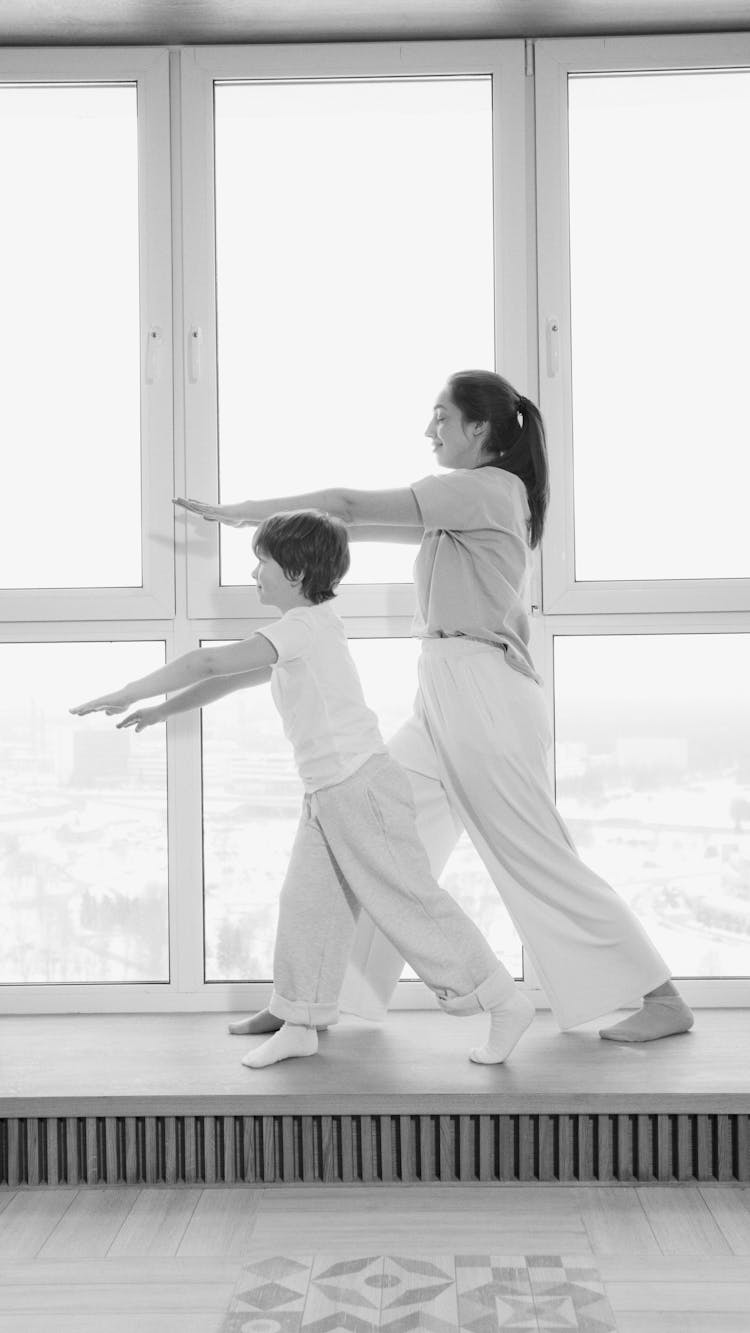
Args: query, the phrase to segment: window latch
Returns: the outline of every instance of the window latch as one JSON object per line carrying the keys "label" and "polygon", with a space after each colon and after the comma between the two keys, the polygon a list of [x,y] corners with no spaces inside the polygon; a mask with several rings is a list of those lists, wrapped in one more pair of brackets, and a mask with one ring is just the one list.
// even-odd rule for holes
{"label": "window latch", "polygon": [[198,326],[193,326],[189,329],[188,342],[188,372],[189,378],[192,383],[197,383],[200,378],[201,372],[201,361],[202,329]]}
{"label": "window latch", "polygon": [[559,321],[557,317],[551,316],[546,319],[546,348],[547,374],[549,378],[553,378],[558,374],[559,368]]}
{"label": "window latch", "polygon": [[148,329],[147,339],[145,373],[146,384],[154,384],[159,378],[161,366],[161,351],[163,343],[162,329],[158,326],[154,326]]}

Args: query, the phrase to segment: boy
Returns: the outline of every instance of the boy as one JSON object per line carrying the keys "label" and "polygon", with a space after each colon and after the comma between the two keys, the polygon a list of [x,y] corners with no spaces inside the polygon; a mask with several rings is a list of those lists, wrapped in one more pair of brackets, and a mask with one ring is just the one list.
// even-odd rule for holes
{"label": "boy", "polygon": [[278,608],[283,616],[236,645],[192,651],[123,689],[71,709],[74,714],[124,712],[140,699],[179,689],[166,703],[129,713],[117,726],[140,730],[175,713],[205,704],[238,688],[271,681],[272,694],[292,746],[305,791],[302,815],[280,898],[269,1028],[284,1020],[272,1037],[242,1059],[252,1069],[317,1052],[317,1028],[338,1021],[337,1002],[357,918],[363,907],[431,989],[443,1010],[460,1015],[489,1010],[491,1027],[485,1045],[469,1053],[477,1063],[502,1063],[535,1013],[473,923],[433,878],[416,828],[411,790],[405,773],[386,753],[376,718],[364,700],[342,621],[330,604],[350,562],[345,524],[314,510],[275,514],[259,525],[252,544],[258,563],[254,572],[261,602]]}

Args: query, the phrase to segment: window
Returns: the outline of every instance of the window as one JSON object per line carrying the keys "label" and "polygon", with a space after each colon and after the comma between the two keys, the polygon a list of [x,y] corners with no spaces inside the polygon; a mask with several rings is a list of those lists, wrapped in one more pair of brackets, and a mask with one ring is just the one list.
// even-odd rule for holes
{"label": "window", "polygon": [[69,707],[159,666],[173,637],[174,565],[172,546],[172,416],[168,61],[165,52],[18,50],[0,52],[0,153],[5,191],[0,227],[0,274],[4,299],[0,348],[5,374],[0,414],[6,506],[0,541],[0,654],[4,692],[0,730],[3,765],[2,879],[5,890],[0,907],[0,974],[4,1003],[11,1008],[136,1006],[146,994],[170,987],[167,749],[164,731],[136,739],[102,717],[72,718]]}
{"label": "window", "polygon": [[[188,494],[229,500],[318,489],[327,485],[399,487],[434,468],[424,433],[437,392],[452,369],[493,363],[506,338],[525,374],[523,272],[527,214],[525,167],[508,145],[521,115],[522,47],[514,43],[401,48],[370,48],[359,51],[202,51],[183,65]],[[278,895],[298,818],[300,786],[267,689],[229,696],[202,718],[203,760],[205,979],[212,985],[270,977]],[[413,606],[411,576],[415,547],[357,543],[337,608],[346,616],[366,692],[387,737],[409,713],[415,686],[416,644],[407,637]],[[187,519],[189,610],[196,626],[209,616],[250,628],[264,612],[250,583],[250,530],[213,529]],[[463,838],[443,876],[519,976],[523,973],[520,944],[475,852]],[[473,206],[464,207],[469,179]]]}
{"label": "window", "polygon": [[13,497],[0,531],[0,619],[19,622],[158,617],[173,615],[171,289],[168,68],[165,52],[0,51],[0,152],[5,200],[0,219],[0,279],[3,295],[0,353],[5,374],[0,414],[5,492]]}
{"label": "window", "polygon": [[[490,365],[509,348],[508,372],[525,381],[527,187],[523,155],[523,50],[520,43],[456,44],[254,51],[208,47],[183,65],[188,494],[230,502],[251,494],[284,495],[332,485],[386,487],[406,484],[434,468],[424,434],[436,395],[450,372],[471,365]],[[207,532],[204,524],[188,518],[185,530],[193,549],[202,548],[189,570],[189,607],[192,617],[260,614],[250,580],[248,531]],[[341,605],[347,615],[411,616],[413,547],[357,543]]]}
{"label": "window", "polygon": [[744,406],[746,334],[744,313],[750,293],[750,262],[745,239],[750,221],[750,188],[740,167],[750,109],[750,44],[736,37],[538,43],[537,67],[540,367],[540,401],[553,442],[553,485],[543,608],[551,614],[594,611],[743,611],[748,606],[748,567],[743,499],[750,476]]}
{"label": "window", "polygon": [[747,704],[747,682],[750,677],[750,635],[746,633],[556,635],[554,640],[556,799],[582,857],[626,898],[677,975],[684,977],[750,976],[750,711]]}
{"label": "window", "polygon": [[168,982],[169,976],[167,889],[166,743],[163,729],[152,729],[137,737],[131,730],[117,731],[110,717],[71,717],[70,707],[119,683],[142,676],[164,663],[164,643],[21,642],[0,644],[3,702],[0,712],[0,781],[3,815],[1,841],[3,895],[0,901],[0,975],[4,984]]}
{"label": "window", "polygon": [[[540,404],[548,431],[552,501],[533,598],[532,646],[555,717],[557,799],[583,857],[630,900],[695,1002],[746,1003],[750,995],[748,711],[745,705],[750,618],[743,501],[748,485],[744,400],[750,197],[742,166],[750,103],[750,36],[567,41],[509,42],[0,51],[0,118],[6,203],[0,222],[5,390],[0,410],[7,506],[0,542],[0,663],[7,688],[0,714],[3,795],[0,984],[9,1010],[257,1008],[268,994],[277,898],[297,820],[300,788],[268,689],[250,690],[136,736],[103,717],[71,718],[70,706],[202,644],[236,640],[267,619],[250,581],[250,536],[172,512],[174,494],[223,501],[334,486],[401,487],[435,466],[423,435],[436,392],[453,369],[493,364]],[[358,544],[337,604],[386,739],[409,714],[416,682],[411,547]],[[462,839],[442,879],[531,991],[535,975],[472,847]],[[417,983],[405,982],[403,1003],[431,1003]]]}
{"label": "window", "polygon": [[750,577],[745,500],[750,488],[750,452],[743,422],[747,371],[746,311],[750,302],[750,182],[742,168],[750,110],[750,69],[570,75],[568,88],[569,132],[572,417],[576,580],[736,579]]}
{"label": "window", "polygon": [[744,820],[748,804],[747,689],[750,580],[743,498],[749,479],[743,402],[746,337],[743,312],[750,289],[746,236],[750,215],[746,173],[739,169],[750,109],[750,42],[732,37],[593,40],[538,43],[536,66],[540,399],[549,432],[552,498],[543,554],[543,595],[546,671],[554,692],[557,800],[582,856],[626,897],[678,977],[714,980],[714,996],[746,996],[750,965],[750,924],[745,907],[750,879]]}
{"label": "window", "polygon": [[[436,396],[451,368],[491,364],[494,355],[492,113],[492,79],[484,77],[216,83],[215,130],[219,472],[220,495],[230,501],[254,493],[280,495],[334,485],[398,487],[434,468],[423,434]],[[410,582],[414,551],[409,546],[357,544],[353,549],[350,582]],[[221,583],[249,583],[247,533],[224,529],[221,534]],[[461,182],[471,182],[471,208],[453,168],[461,160]]]}
{"label": "window", "polygon": [[137,101],[136,85],[132,84],[0,85],[0,139],[5,203],[0,216],[3,316],[0,328],[0,355],[5,371],[0,413],[0,432],[8,447],[7,490],[26,501],[8,506],[0,532],[0,566],[4,588],[136,587],[142,585],[141,510]]}

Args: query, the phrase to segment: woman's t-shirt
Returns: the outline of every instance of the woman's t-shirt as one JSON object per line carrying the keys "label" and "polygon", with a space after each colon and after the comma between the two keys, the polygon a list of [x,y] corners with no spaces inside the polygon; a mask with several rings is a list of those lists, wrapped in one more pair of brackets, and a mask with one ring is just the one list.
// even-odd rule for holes
{"label": "woman's t-shirt", "polygon": [[271,687],[272,697],[281,716],[285,734],[291,742],[301,779],[308,793],[342,782],[360,768],[372,755],[386,752],[376,716],[365,701],[359,676],[350,652],[343,623],[328,601],[319,605],[299,607],[286,612],[279,620],[263,627],[259,632],[273,644],[279,658],[272,668]]}
{"label": "woman's t-shirt", "polygon": [[462,636],[503,647],[509,665],[539,681],[530,655],[529,586],[533,558],[528,544],[529,509],[525,485],[517,476],[497,467],[485,466],[474,469],[455,469],[443,475],[424,477],[411,485],[426,530],[414,566],[417,607],[413,632],[421,638]]}

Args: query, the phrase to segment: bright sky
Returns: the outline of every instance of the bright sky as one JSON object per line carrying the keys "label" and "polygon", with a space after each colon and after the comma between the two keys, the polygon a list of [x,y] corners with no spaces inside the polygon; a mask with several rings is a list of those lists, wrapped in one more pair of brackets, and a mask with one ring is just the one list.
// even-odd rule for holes
{"label": "bright sky", "polygon": [[750,174],[747,170],[750,71],[571,77],[569,84],[570,124],[571,275],[577,579],[749,577],[747,498],[750,488],[750,323]]}
{"label": "bright sky", "polygon": [[3,587],[140,585],[140,354],[138,280],[138,185],[136,91],[133,85],[82,87],[0,87],[0,172],[4,200],[0,215],[0,359],[3,387],[0,409],[4,486],[14,502],[5,505],[0,531],[0,582]]}

